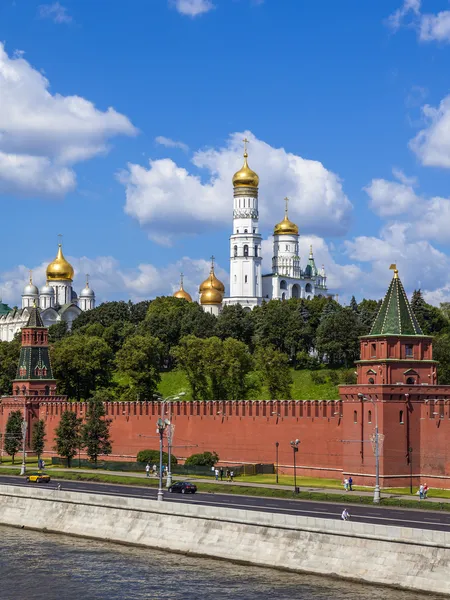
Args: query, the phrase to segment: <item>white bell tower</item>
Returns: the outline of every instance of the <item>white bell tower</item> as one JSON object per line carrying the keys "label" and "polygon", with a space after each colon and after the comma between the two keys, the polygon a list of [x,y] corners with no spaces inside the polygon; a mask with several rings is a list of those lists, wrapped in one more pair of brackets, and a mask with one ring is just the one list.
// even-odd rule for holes
{"label": "white bell tower", "polygon": [[261,244],[262,238],[259,232],[258,196],[259,176],[249,168],[247,160],[248,156],[247,149],[248,140],[244,138],[244,165],[233,177],[234,196],[233,219],[233,232],[230,238],[230,297],[224,299],[224,304],[240,304],[245,308],[251,309],[260,304],[262,300],[261,258]]}

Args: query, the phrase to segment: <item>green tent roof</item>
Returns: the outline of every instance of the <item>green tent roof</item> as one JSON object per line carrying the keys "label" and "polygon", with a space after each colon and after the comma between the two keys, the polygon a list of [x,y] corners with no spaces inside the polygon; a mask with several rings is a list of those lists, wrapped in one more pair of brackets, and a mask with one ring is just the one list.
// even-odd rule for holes
{"label": "green tent roof", "polygon": [[386,295],[375,320],[369,335],[373,336],[377,335],[406,335],[410,336],[419,335],[424,335],[413,312],[396,269],[394,275]]}
{"label": "green tent roof", "polygon": [[10,312],[11,312],[11,308],[0,300],[0,316],[7,314]]}
{"label": "green tent roof", "polygon": [[39,309],[37,307],[33,307],[31,310],[28,321],[26,327],[28,328],[32,327],[33,328],[43,328],[45,327],[41,317]]}

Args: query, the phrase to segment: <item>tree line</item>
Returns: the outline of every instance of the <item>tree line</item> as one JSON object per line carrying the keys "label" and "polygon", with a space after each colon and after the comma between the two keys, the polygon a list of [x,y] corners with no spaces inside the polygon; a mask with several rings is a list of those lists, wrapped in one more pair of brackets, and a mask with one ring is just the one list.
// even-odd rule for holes
{"label": "tree line", "polygon": [[[104,400],[150,400],[157,396],[162,372],[180,368],[185,374],[194,399],[244,399],[264,385],[272,398],[290,398],[293,369],[352,368],[359,355],[359,336],[368,334],[381,302],[365,299],[358,303],[353,296],[348,307],[327,298],[273,300],[264,303],[252,311],[247,311],[239,305],[226,306],[218,317],[203,311],[198,304],[171,297],[160,297],[150,302],[106,302],[93,310],[80,314],[69,333],[63,322],[49,327],[49,338],[53,371],[58,383],[58,391],[74,400],[88,400],[98,392]],[[424,332],[434,336],[434,356],[440,362],[439,383],[450,383],[450,303],[442,304],[439,308],[426,304],[419,289],[412,296],[412,307]],[[15,376],[20,348],[18,335],[14,341],[0,343],[0,394],[11,394],[11,383]]]}

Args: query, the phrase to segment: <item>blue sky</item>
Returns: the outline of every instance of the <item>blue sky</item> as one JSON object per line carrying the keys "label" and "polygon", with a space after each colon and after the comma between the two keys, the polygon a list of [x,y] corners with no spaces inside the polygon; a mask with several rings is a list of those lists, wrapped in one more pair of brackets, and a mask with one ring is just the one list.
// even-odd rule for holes
{"label": "blue sky", "polygon": [[436,304],[450,299],[449,227],[450,109],[448,70],[450,55],[450,4],[445,0],[312,1],[282,0],[63,0],[57,3],[29,0],[3,0],[0,6],[0,162],[0,198],[3,250],[0,256],[0,284],[2,299],[17,305],[28,269],[34,269],[36,284],[44,284],[45,267],[55,254],[58,233],[64,234],[64,250],[76,268],[75,288],[81,288],[86,271],[100,299],[140,299],[173,292],[182,269],[191,294],[206,275],[211,253],[217,257],[219,275],[227,283],[232,204],[231,176],[240,166],[244,133],[250,138],[249,162],[260,175],[260,208],[266,272],[270,267],[272,226],[283,216],[283,196],[290,195],[290,215],[300,227],[302,257],[313,242],[317,262],[326,266],[330,290],[344,299],[382,296],[390,279],[389,264],[396,261],[407,290],[422,287],[428,300]]}

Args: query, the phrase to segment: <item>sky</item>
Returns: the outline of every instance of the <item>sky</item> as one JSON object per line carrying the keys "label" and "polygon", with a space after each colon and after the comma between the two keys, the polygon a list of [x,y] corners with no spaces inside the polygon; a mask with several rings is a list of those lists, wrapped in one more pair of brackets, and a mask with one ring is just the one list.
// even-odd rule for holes
{"label": "sky", "polygon": [[75,268],[74,290],[82,290],[86,272],[99,301],[124,299],[136,301],[173,293],[178,287],[180,271],[185,274],[185,288],[195,297],[214,254],[217,274],[227,287],[233,199],[232,176],[242,165],[243,137],[249,137],[249,164],[259,175],[260,228],[263,235],[263,272],[270,272],[273,227],[283,216],[285,195],[290,198],[290,218],[299,225],[301,260],[305,267],[310,243],[318,266],[325,265],[330,293],[338,293],[341,300],[383,297],[391,277],[390,263],[396,263],[407,292],[420,288],[430,303],[450,302],[450,94],[448,72],[450,57],[450,2],[444,0],[172,0],[63,0],[56,2],[26,0],[0,0],[0,296],[12,306],[17,305],[30,268],[37,286],[45,284],[45,268],[56,254],[58,234],[62,234],[64,252]]}

